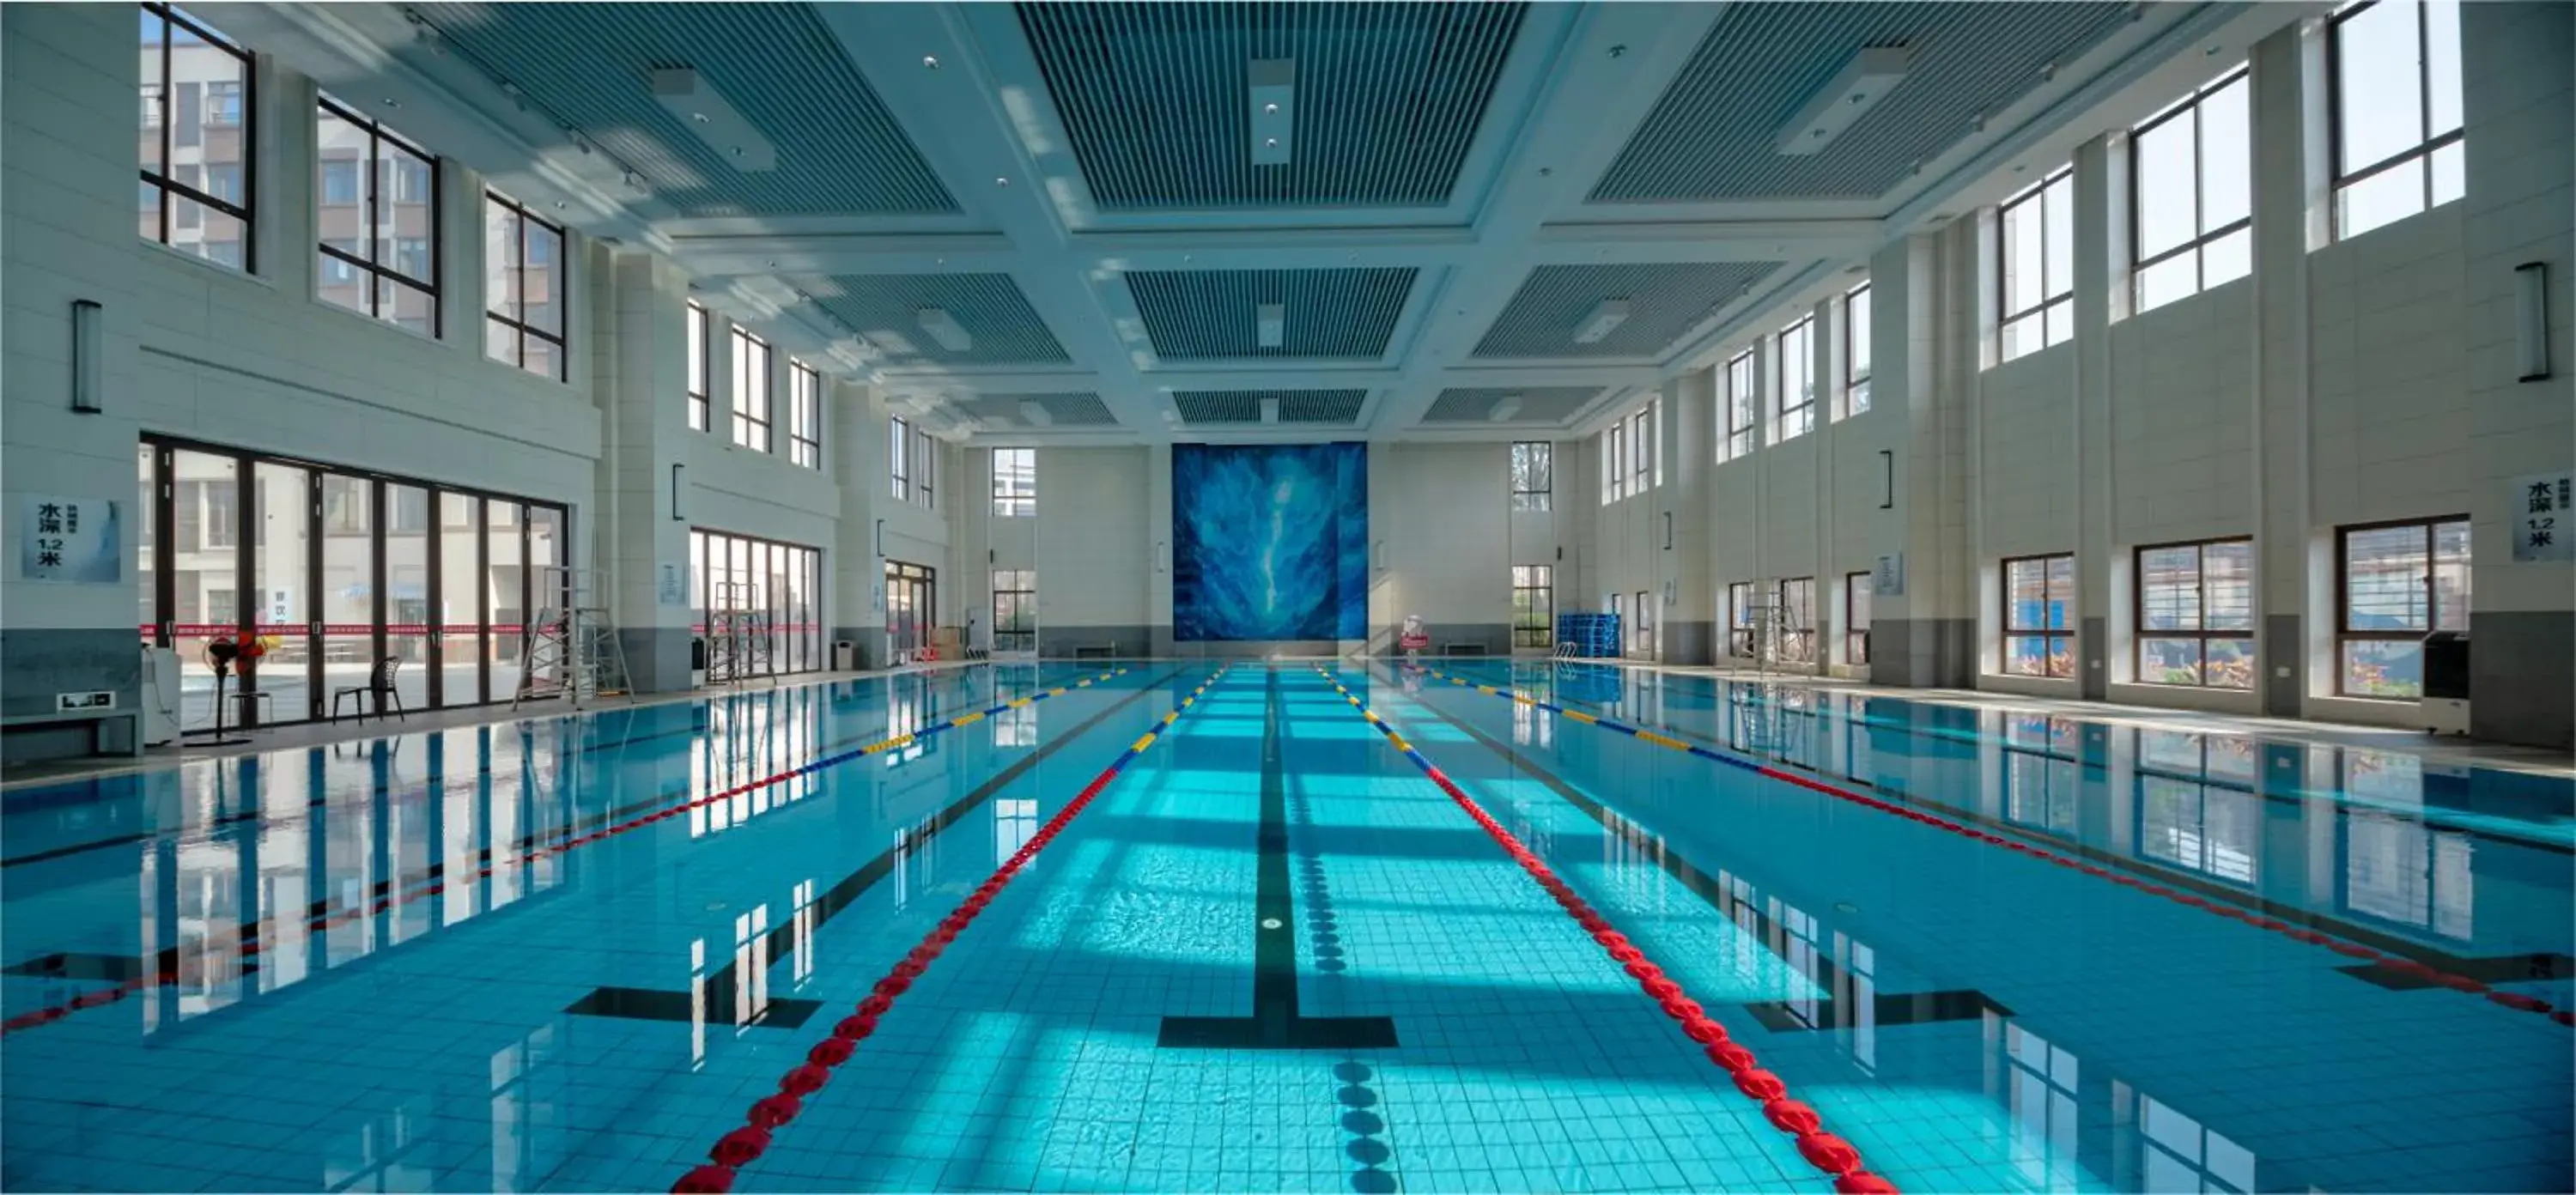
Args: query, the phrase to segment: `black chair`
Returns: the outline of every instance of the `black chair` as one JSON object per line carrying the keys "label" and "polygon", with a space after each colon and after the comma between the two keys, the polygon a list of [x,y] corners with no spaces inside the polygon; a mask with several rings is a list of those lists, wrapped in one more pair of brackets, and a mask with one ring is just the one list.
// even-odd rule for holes
{"label": "black chair", "polygon": [[388,697],[392,699],[397,717],[403,717],[408,713],[394,684],[402,660],[394,656],[387,656],[380,659],[371,671],[368,683],[362,686],[341,687],[334,690],[332,706],[332,719],[335,723],[341,716],[344,701],[353,696],[361,699],[358,711],[359,720],[363,722],[366,717],[368,699],[372,699],[377,717],[382,718]]}

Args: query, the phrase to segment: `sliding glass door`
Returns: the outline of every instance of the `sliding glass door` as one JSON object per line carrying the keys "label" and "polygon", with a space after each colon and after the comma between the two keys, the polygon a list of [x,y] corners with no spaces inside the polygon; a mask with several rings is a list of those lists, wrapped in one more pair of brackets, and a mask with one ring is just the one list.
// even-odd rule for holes
{"label": "sliding glass door", "polygon": [[689,595],[694,609],[693,630],[706,640],[711,681],[818,671],[824,667],[825,654],[821,640],[822,554],[819,549],[695,527],[690,533]]}
{"label": "sliding glass door", "polygon": [[[215,677],[204,648],[214,638],[274,637],[278,646],[225,682],[227,727],[331,718],[339,691],[366,689],[373,669],[392,660],[394,690],[405,709],[508,701],[515,689],[535,564],[557,566],[565,559],[568,516],[563,507],[238,450],[147,437],[138,450],[138,546],[143,642],[176,649],[181,667],[180,722],[191,732],[214,726]],[[338,701],[338,714],[374,709],[371,697]]]}

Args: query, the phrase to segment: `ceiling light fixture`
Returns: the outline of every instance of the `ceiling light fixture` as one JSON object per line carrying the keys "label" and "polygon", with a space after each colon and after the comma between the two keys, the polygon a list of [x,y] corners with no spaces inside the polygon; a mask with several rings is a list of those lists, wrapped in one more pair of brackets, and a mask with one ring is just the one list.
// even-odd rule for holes
{"label": "ceiling light fixture", "polygon": [[1523,404],[1523,396],[1519,394],[1509,394],[1497,401],[1488,414],[1489,421],[1497,423],[1509,421],[1519,413]]}
{"label": "ceiling light fixture", "polygon": [[1293,149],[1294,93],[1296,70],[1293,58],[1255,59],[1249,65],[1247,79],[1250,103],[1251,162],[1256,165],[1284,165],[1291,161]]}
{"label": "ceiling light fixture", "polygon": [[924,68],[935,70],[940,68],[940,64],[939,60],[935,56],[925,55],[922,61]]}
{"label": "ceiling light fixture", "polygon": [[1820,153],[1880,101],[1906,75],[1907,51],[1901,47],[1870,47],[1856,53],[1826,85],[1813,94],[1792,119],[1779,130],[1774,141],[1778,153],[1800,157]]}
{"label": "ceiling light fixture", "polygon": [[1279,348],[1284,346],[1284,303],[1262,303],[1257,306],[1256,319],[1257,345],[1262,348]]}
{"label": "ceiling light fixture", "polygon": [[1044,406],[1033,400],[1022,400],[1017,406],[1023,422],[1034,427],[1048,427],[1052,425],[1053,419],[1052,415]]}
{"label": "ceiling light fixture", "polygon": [[650,89],[654,98],[735,169],[749,174],[773,171],[778,163],[775,146],[734,106],[720,94],[693,68],[677,67],[650,71]]}
{"label": "ceiling light fixture", "polygon": [[1594,308],[1573,336],[1575,343],[1591,344],[1599,342],[1626,320],[1630,313],[1630,305],[1627,299],[1605,299]]}
{"label": "ceiling light fixture", "polygon": [[917,322],[922,330],[945,349],[958,353],[970,351],[973,346],[973,337],[943,308],[927,307],[917,310]]}

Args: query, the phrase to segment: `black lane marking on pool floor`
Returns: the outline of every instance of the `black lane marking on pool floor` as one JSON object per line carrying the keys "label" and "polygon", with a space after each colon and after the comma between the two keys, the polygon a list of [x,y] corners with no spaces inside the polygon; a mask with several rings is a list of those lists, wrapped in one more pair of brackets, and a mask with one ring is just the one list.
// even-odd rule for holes
{"label": "black lane marking on pool floor", "polygon": [[1249,1018],[1164,1016],[1157,1043],[1161,1048],[1332,1050],[1391,1048],[1398,1044],[1394,1023],[1386,1016],[1308,1017],[1300,1015],[1294,934],[1294,901],[1291,887],[1285,785],[1280,731],[1281,705],[1277,672],[1270,668],[1266,681],[1255,901],[1253,1011]]}
{"label": "black lane marking on pool floor", "polygon": [[[1791,934],[1758,904],[1735,900],[1715,878],[1700,869],[1668,842],[1655,854],[1661,869],[1693,893],[1722,918],[1739,926],[1750,916],[1754,938],[1785,965],[1830,992],[1847,993],[1853,989],[1840,965],[1823,950],[1803,961],[1791,957]],[[1879,994],[1872,1007],[1880,1027],[1978,1018],[1988,1013],[2001,1017],[2013,1016],[2012,1011],[1977,989],[1952,989],[1921,993]],[[1615,835],[1622,831],[1612,820],[1628,821],[1508,745],[1416,697],[1413,704],[1466,734]],[[1825,1000],[1748,1002],[1741,1007],[1774,1032],[1844,1028],[1849,1006],[1838,999]]]}
{"label": "black lane marking on pool floor", "polygon": [[[2411,959],[2441,971],[2476,977],[2482,960],[2455,955],[2440,948],[2224,884],[2201,875],[2106,850],[2049,831],[1822,770],[1802,762],[1777,756],[1760,756],[1685,728],[1662,725],[1646,728],[1695,741],[1712,750],[1724,751],[1876,794],[1880,798],[1932,812],[1951,820],[2014,836],[2049,849],[2238,906],[2279,921],[2345,938],[2391,955]],[[2363,972],[2375,971],[2375,964],[2337,968],[2379,982]],[[2508,838],[2510,844],[2554,851],[2567,849]],[[1511,697],[1509,686],[1492,686],[1500,696]],[[2403,988],[2420,985],[2383,984]],[[1571,706],[1558,698],[1555,704]]]}
{"label": "black lane marking on pool floor", "polygon": [[[2491,985],[2525,982],[2546,982],[2576,975],[2576,959],[2564,953],[2527,953],[2456,959],[2442,969]],[[2407,991],[2439,986],[2432,978],[2418,973],[2392,969],[2379,962],[2338,967],[2340,971],[2390,990]]]}
{"label": "black lane marking on pool floor", "polygon": [[[905,852],[914,851],[1063,748],[1181,673],[1178,668],[1144,685],[1018,759],[934,815],[906,839]],[[687,1022],[694,1016],[691,992],[601,986],[566,1008],[567,1014]],[[806,932],[815,933],[898,866],[899,853],[891,847],[834,884],[814,901]],[[730,1023],[741,977],[738,958],[704,980],[705,1006]],[[793,919],[769,929],[760,955],[774,966],[797,948],[798,927]],[[808,1008],[789,1019],[775,1012],[782,1001],[772,997],[767,1011],[749,1022],[755,1027],[790,1028],[799,1027],[814,1009]]]}

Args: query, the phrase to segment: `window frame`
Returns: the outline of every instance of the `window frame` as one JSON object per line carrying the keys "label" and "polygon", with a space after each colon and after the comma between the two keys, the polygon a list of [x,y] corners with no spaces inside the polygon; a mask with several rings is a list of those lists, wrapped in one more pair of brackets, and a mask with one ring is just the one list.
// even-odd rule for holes
{"label": "window frame", "polygon": [[1605,432],[1605,506],[1627,498],[1628,465],[1626,431],[1629,421],[1624,417],[1614,418]]}
{"label": "window frame", "polygon": [[[2132,312],[2149,310],[2144,289],[2148,271],[2187,254],[2193,256],[2194,284],[2190,291],[2166,303],[2209,290],[2206,248],[2241,231],[2247,232],[2247,275],[2251,272],[2252,109],[2250,62],[2239,64],[2130,130],[2128,141],[2129,163],[2130,284]],[[2144,181],[2143,155],[2146,135],[2171,121],[2188,118],[2192,122],[2191,189],[2194,235],[2150,257],[2145,254]],[[2207,101],[2228,87],[2239,83],[2247,87],[2247,214],[2217,229],[2205,230],[2206,143],[2201,113]]]}
{"label": "window frame", "polygon": [[731,355],[730,431],[732,444],[765,453],[775,453],[775,399],[772,374],[772,345],[738,323],[729,325],[729,348]]}
{"label": "window frame", "polygon": [[[1037,492],[1035,481],[1035,447],[996,447],[991,450],[990,486],[992,503],[991,512],[994,518],[1032,518],[1036,515]],[[1025,488],[1006,488],[1005,476],[1025,477]],[[1016,462],[1025,457],[1025,466],[1007,472],[1005,468],[1006,455]]]}
{"label": "window frame", "polygon": [[1749,619],[1754,583],[1750,581],[1732,582],[1727,585],[1728,645],[1730,658],[1754,658],[1759,646],[1755,639],[1756,629]]}
{"label": "window frame", "polygon": [[711,312],[693,298],[686,302],[684,313],[690,360],[687,384],[687,424],[691,431],[711,432],[711,392],[712,360]]}
{"label": "window frame", "polygon": [[[2073,680],[2080,674],[2074,656],[2075,624],[2080,620],[2073,610],[2077,587],[2074,554],[2067,552],[2005,557],[1999,562],[2000,632],[2001,655],[1998,664],[1998,675],[2036,679]],[[2047,628],[2045,613],[2038,628],[2018,627],[2013,620],[2012,565],[2037,562],[2041,569],[2041,604],[2043,613],[2055,598],[2050,565],[2060,559],[2068,562],[2069,575],[2063,603],[2067,611],[2067,627]],[[2020,673],[2011,668],[2015,640],[2041,639],[2043,648],[2043,671],[2038,674]],[[2059,639],[2066,642],[2068,666],[2063,674],[2053,671]]]}
{"label": "window frame", "polygon": [[[1548,512],[1552,510],[1553,456],[1553,441],[1516,441],[1511,445],[1510,474],[1512,506],[1513,511]],[[1538,481],[1535,488],[1523,488],[1524,461],[1535,458]]]}
{"label": "window frame", "polygon": [[1656,465],[1653,443],[1655,419],[1653,403],[1649,404],[1628,416],[1628,494],[1643,495],[1655,481]]}
{"label": "window frame", "polygon": [[[1768,442],[1776,444],[1795,439],[1814,431],[1816,398],[1814,316],[1808,311],[1773,334],[1775,390]],[[1802,381],[1801,396],[1793,404],[1790,380],[1793,359]],[[1792,354],[1789,339],[1797,337],[1799,352]]]}
{"label": "window frame", "polygon": [[[367,133],[367,153],[358,163],[362,172],[359,206],[365,211],[363,238],[369,254],[363,259],[333,247],[316,232],[315,242],[320,255],[355,269],[360,276],[372,276],[368,305],[372,310],[361,312],[335,303],[329,304],[402,329],[403,324],[386,319],[382,287],[388,283],[407,287],[428,299],[429,339],[443,339],[444,218],[440,156],[326,94],[316,94],[316,120],[326,113]],[[429,180],[427,254],[430,277],[424,282],[373,260],[383,241],[381,185],[384,142],[390,142],[425,161]],[[315,194],[317,226],[323,193],[318,181]],[[317,173],[328,164],[317,155]]]}
{"label": "window frame", "polygon": [[[1552,648],[1555,642],[1554,584],[1552,564],[1511,565],[1513,626],[1513,647]],[[1534,594],[1530,607],[1535,613],[1535,621],[1525,626],[1520,619],[1523,593]]]}
{"label": "window frame", "polygon": [[915,489],[914,502],[925,509],[935,509],[936,456],[935,441],[927,430],[916,426],[913,430],[913,443],[910,463]]}
{"label": "window frame", "polygon": [[911,441],[911,429],[907,420],[900,416],[889,416],[889,477],[892,487],[892,496],[898,500],[911,501],[909,461]]}
{"label": "window frame", "polygon": [[[993,568],[989,580],[992,647],[993,652],[1035,651],[1037,642],[1037,591],[1036,568]],[[1007,604],[1016,612],[1025,614],[1030,627],[1025,630],[1005,630],[1005,598],[1017,599]],[[1009,587],[1005,588],[1005,578],[1009,578]]]}
{"label": "window frame", "polygon": [[[2251,693],[2260,671],[2253,623],[2259,618],[2260,585],[2256,575],[2260,559],[2251,535],[2139,545],[2132,549],[2132,589],[2131,660],[2133,681],[2141,684]],[[2193,630],[2149,629],[2147,553],[2185,549],[2195,549],[2195,587],[2199,627]],[[2248,626],[2241,630],[2209,630],[2209,583],[2207,548],[2242,544],[2247,550]],[[2198,640],[2199,649],[2198,679],[2190,682],[2152,680],[2147,677],[2146,642],[2150,640]],[[2212,640],[2242,642],[2245,657],[2253,671],[2245,686],[2214,684],[2209,681],[2209,645]]]}
{"label": "window frame", "polygon": [[[1818,664],[1816,649],[1816,580],[1813,576],[1780,578],[1775,582],[1774,592],[1780,615],[1777,637],[1783,647],[1778,656],[1785,663]],[[1790,600],[1793,586],[1803,594],[1803,607]],[[1803,608],[1803,620],[1794,625],[1787,615]]]}
{"label": "window frame", "polygon": [[[1846,664],[1856,666],[1869,664],[1869,634],[1874,618],[1874,574],[1870,569],[1846,573],[1843,597],[1843,632]],[[1861,602],[1855,603],[1855,595],[1861,597]],[[1864,620],[1863,613],[1871,616]]]}
{"label": "window frame", "polygon": [[[2328,194],[2335,201],[2331,221],[2334,239],[2339,241],[2355,233],[2346,233],[2340,196],[2350,187],[2421,159],[2424,205],[2409,215],[2419,215],[2435,208],[2432,157],[2438,150],[2465,141],[2465,112],[2459,127],[2422,139],[2415,146],[2353,169],[2343,160],[2344,138],[2342,39],[2345,24],[2380,4],[2407,0],[2359,0],[2328,15],[2326,23],[2326,95],[2329,178]],[[2414,0],[2417,43],[2417,99],[2419,114],[2428,126],[2433,113],[2431,72],[2429,64],[2430,3]],[[2465,55],[2463,51],[2462,89],[2465,94]],[[2465,196],[2466,176],[2463,160],[2462,192]]]}
{"label": "window frame", "polygon": [[[1994,287],[1996,302],[1996,355],[1998,364],[2036,353],[2072,340],[2072,299],[2074,295],[2074,261],[2066,262],[2066,290],[2053,293],[2049,290],[2048,271],[2049,222],[2046,198],[2051,188],[2063,182],[2068,188],[2069,204],[2072,208],[2073,167],[2071,161],[2003,201],[1996,209],[1996,245]],[[2032,305],[2015,311],[2010,305],[2011,238],[2005,230],[2007,217],[2023,204],[2034,204],[2040,225],[2040,298]],[[2036,347],[2007,357],[2005,350],[2015,326],[2032,319],[2038,319],[2041,332]],[[2062,306],[2068,330],[2064,339],[2052,336],[2053,316]]]}
{"label": "window frame", "polygon": [[822,398],[824,383],[822,373],[791,356],[788,360],[790,386],[789,403],[789,442],[791,463],[820,471],[823,467],[822,447],[824,411]]}
{"label": "window frame", "polygon": [[[568,382],[571,355],[567,348],[571,329],[572,265],[567,229],[534,213],[527,205],[489,188],[484,191],[487,228],[483,244],[487,259],[492,249],[488,229],[488,211],[495,204],[518,215],[515,254],[507,268],[520,272],[523,313],[526,290],[525,278],[530,269],[528,226],[532,222],[554,233],[561,261],[557,262],[562,285],[553,301],[561,311],[564,331],[551,334],[520,319],[492,309],[493,296],[485,296],[484,308],[486,335],[483,357],[528,373],[537,373],[527,367],[527,342],[531,336],[554,347],[555,371],[544,375],[560,382]],[[513,330],[517,346],[512,358],[506,360],[491,356],[487,330],[494,323]]]}
{"label": "window frame", "polygon": [[[145,127],[158,128],[160,174],[138,162],[140,180],[157,191],[157,243],[221,268],[233,268],[226,263],[172,243],[175,195],[239,220],[242,227],[240,273],[257,273],[257,230],[254,215],[258,200],[257,81],[254,55],[247,47],[189,16],[182,16],[174,5],[144,0],[139,9],[163,21],[156,107],[159,119]],[[185,28],[205,45],[234,57],[241,65],[240,113],[242,202],[238,205],[216,197],[201,185],[180,182],[171,166],[177,122],[171,111],[177,92],[173,74],[173,26]]]}
{"label": "window frame", "polygon": [[1835,418],[1846,418],[1868,412],[1871,408],[1869,387],[1874,366],[1874,352],[1868,361],[1854,349],[1869,344],[1870,338],[1857,326],[1863,322],[1875,323],[1869,306],[1872,284],[1866,281],[1844,292],[1843,301],[1843,378],[1841,411]]}
{"label": "window frame", "polygon": [[[2473,538],[2472,516],[2462,513],[2444,516],[2390,520],[2339,526],[2335,530],[2335,643],[2331,665],[2334,675],[2334,696],[2359,700],[2421,702],[2420,679],[2415,697],[2355,693],[2347,687],[2349,645],[2358,642],[2418,642],[2442,627],[2443,619],[2440,588],[2436,581],[2439,569],[2439,529],[2456,525]],[[2422,584],[2425,600],[2425,627],[2420,630],[2352,630],[2352,599],[2349,538],[2353,533],[2409,528],[2421,528],[2424,546]],[[2463,597],[2470,610],[2463,612],[2462,624],[2474,609],[2474,592]],[[2474,538],[2468,565],[2474,567]]]}
{"label": "window frame", "polygon": [[[1759,382],[1754,349],[1748,347],[1726,360],[1724,368],[1726,384],[1723,397],[1725,434],[1721,442],[1724,449],[1721,461],[1741,459],[1754,451],[1756,430],[1759,423]],[[1740,414],[1746,420],[1740,424],[1735,421]]]}

